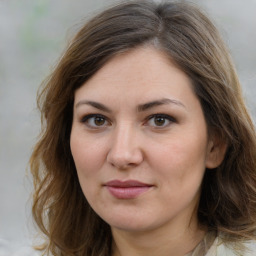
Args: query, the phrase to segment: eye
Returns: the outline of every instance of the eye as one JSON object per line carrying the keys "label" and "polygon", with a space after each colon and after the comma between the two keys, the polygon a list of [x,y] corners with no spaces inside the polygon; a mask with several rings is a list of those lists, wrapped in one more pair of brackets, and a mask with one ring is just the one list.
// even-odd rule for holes
{"label": "eye", "polygon": [[91,114],[82,118],[81,122],[86,124],[89,128],[91,128],[95,129],[105,127],[109,125],[110,123],[105,116],[97,114]]}
{"label": "eye", "polygon": [[147,125],[152,127],[159,128],[163,128],[167,127],[172,123],[176,122],[176,120],[172,117],[168,115],[164,114],[155,114],[150,116],[147,121]]}

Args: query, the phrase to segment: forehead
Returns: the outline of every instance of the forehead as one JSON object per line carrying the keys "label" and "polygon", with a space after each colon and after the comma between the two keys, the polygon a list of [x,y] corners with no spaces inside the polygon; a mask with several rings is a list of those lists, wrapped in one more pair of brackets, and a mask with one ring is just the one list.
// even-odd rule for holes
{"label": "forehead", "polygon": [[[114,57],[109,61],[87,81],[82,86],[77,92],[81,92],[82,91],[88,95],[103,95],[112,94],[121,91],[127,95],[127,96],[134,91],[137,95],[142,93],[145,97],[149,94],[162,94],[158,96],[162,96],[170,89],[175,87],[176,94],[183,93],[181,89],[186,89],[192,93],[192,86],[189,77],[180,69],[162,52],[152,47],[140,47]],[[76,93],[76,97],[78,97],[80,93]]]}

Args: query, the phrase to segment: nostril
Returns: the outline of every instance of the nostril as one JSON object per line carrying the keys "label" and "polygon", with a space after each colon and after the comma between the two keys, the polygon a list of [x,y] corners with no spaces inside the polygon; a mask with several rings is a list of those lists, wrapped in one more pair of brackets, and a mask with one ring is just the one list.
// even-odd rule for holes
{"label": "nostril", "polygon": [[134,151],[126,152],[118,152],[110,151],[107,157],[107,162],[119,169],[122,170],[123,170],[135,167],[140,164],[143,160],[143,156],[141,151],[139,150],[132,150]]}

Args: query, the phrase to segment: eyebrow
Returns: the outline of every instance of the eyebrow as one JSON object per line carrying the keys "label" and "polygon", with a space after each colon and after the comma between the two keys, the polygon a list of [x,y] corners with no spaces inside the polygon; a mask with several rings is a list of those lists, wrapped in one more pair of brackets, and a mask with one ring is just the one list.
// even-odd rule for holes
{"label": "eyebrow", "polygon": [[185,109],[185,105],[181,102],[177,100],[167,98],[163,98],[163,99],[153,101],[143,104],[139,105],[138,107],[138,111],[140,112],[145,111],[158,106],[170,104],[174,104],[180,107],[184,107]]}
{"label": "eyebrow", "polygon": [[[177,100],[167,98],[163,98],[163,99],[151,101],[144,104],[138,105],[137,109],[139,113],[140,112],[146,111],[152,108],[163,105],[172,104],[176,105],[180,107],[184,107],[185,109],[185,105],[181,102]],[[110,113],[112,112],[109,108],[102,104],[94,101],[82,100],[75,105],[75,108],[77,108],[82,105],[89,105],[93,107],[108,113]]]}
{"label": "eyebrow", "polygon": [[80,106],[86,104],[84,105],[89,105],[93,107],[108,113],[111,113],[112,112],[109,108],[102,104],[97,102],[92,101],[82,100],[83,101],[79,101],[75,106],[75,108],[76,108]]}

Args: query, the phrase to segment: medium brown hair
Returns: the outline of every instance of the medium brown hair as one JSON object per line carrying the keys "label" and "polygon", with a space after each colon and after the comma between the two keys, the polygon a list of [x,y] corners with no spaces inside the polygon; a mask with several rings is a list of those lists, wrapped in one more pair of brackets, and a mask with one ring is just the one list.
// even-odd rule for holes
{"label": "medium brown hair", "polygon": [[198,8],[187,3],[167,2],[159,4],[149,1],[138,0],[125,2],[109,8],[87,22],[76,35],[53,72],[45,82],[38,98],[38,103],[42,116],[42,129],[41,136],[33,151],[30,161],[35,187],[33,209],[33,215],[37,224],[46,237],[45,251],[54,255],[64,255],[103,256],[111,254],[111,233],[109,225],[102,220],[90,207],[80,187],[70,148],[70,135],[72,123],[74,92],[91,77],[110,59],[116,55],[143,45],[148,45],[164,52],[166,56],[188,75],[192,82],[194,91],[200,101],[208,127],[209,133],[217,133],[221,141],[227,143],[227,151],[223,162],[217,169],[205,171],[198,211],[198,218],[201,224],[206,225],[210,230],[221,231],[232,241],[255,238],[254,234],[256,227],[256,138],[254,126],[246,109],[242,96],[239,82],[228,52],[216,28]]}

